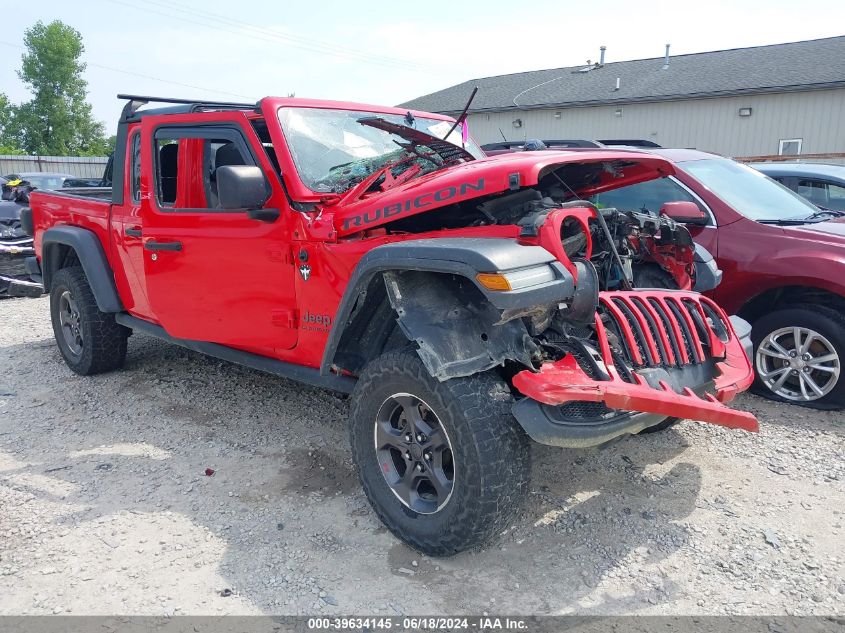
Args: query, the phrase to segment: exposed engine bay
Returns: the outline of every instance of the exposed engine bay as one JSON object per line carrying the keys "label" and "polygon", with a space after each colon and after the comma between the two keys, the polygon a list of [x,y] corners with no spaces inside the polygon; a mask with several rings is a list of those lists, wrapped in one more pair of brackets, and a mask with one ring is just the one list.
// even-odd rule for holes
{"label": "exposed engine bay", "polygon": [[[520,392],[530,396],[532,413],[557,426],[631,424],[632,411],[649,412],[651,416],[638,419],[643,426],[656,423],[676,409],[699,419],[726,419],[731,416],[718,401],[731,398],[732,382],[749,380],[750,370],[744,349],[747,332],[738,336],[726,314],[711,301],[691,291],[696,281],[696,248],[687,229],[667,216],[599,207],[581,198],[578,190],[590,192],[590,184],[625,166],[620,160],[613,163],[577,163],[565,165],[541,177],[536,187],[515,188],[502,194],[477,198],[383,225],[387,233],[416,232],[471,226],[515,226],[519,244],[543,246],[577,279],[574,295],[567,302],[495,311],[471,288],[456,281],[439,283],[419,273],[404,273],[387,277],[387,291],[405,335],[418,343],[420,356],[433,375],[443,380],[500,366]],[[449,318],[449,337],[438,326]],[[552,382],[542,376],[550,371],[560,375]]]}
{"label": "exposed engine bay", "polygon": [[608,208],[598,208],[590,202],[581,199],[579,192],[598,182],[600,176],[619,172],[630,164],[620,161],[602,163],[569,163],[544,175],[536,187],[525,187],[494,196],[479,197],[385,224],[383,228],[389,233],[413,233],[472,226],[513,225],[520,227],[520,238],[531,242],[551,214],[560,209],[591,208],[596,217],[578,214],[564,220],[560,228],[564,252],[570,258],[585,258],[592,262],[598,273],[600,290],[630,289],[634,287],[657,287],[690,290],[695,284],[695,246],[687,229],[667,216]]}

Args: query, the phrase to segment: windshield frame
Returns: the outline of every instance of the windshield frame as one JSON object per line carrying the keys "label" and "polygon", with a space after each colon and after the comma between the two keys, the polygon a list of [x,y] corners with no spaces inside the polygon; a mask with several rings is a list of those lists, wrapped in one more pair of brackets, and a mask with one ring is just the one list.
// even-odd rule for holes
{"label": "windshield frame", "polygon": [[[765,223],[814,221],[807,218],[820,209],[785,186],[759,171],[751,167],[728,158],[714,156],[709,158],[676,161],[684,172],[743,218],[756,222]],[[767,209],[768,215],[749,213],[749,205],[743,204],[741,199],[750,188],[743,188],[743,193],[727,187],[724,180],[718,183],[709,178],[702,178],[703,171],[697,167],[715,164],[723,165],[739,173],[744,173],[753,178],[759,178],[758,182],[747,178],[746,182],[756,186],[765,181],[768,193],[776,191],[781,200],[795,203],[791,211],[801,210],[806,212],[799,215],[792,213],[778,213],[778,205]]]}
{"label": "windshield frame", "polygon": [[[321,198],[340,195],[351,190],[355,186],[355,182],[343,191],[332,191],[315,188],[313,179],[303,173],[296,147],[296,140],[292,139],[286,126],[285,116],[286,111],[295,110],[305,111],[310,110],[336,111],[360,118],[376,118],[390,120],[399,117],[405,117],[409,110],[394,108],[382,108],[360,104],[345,104],[334,102],[324,103],[286,103],[276,108],[275,119],[284,142],[285,161],[290,165],[308,198]],[[423,120],[443,123],[446,130],[455,124],[455,119],[447,116],[410,110],[414,120]],[[477,143],[467,133],[464,150],[476,159],[485,156]],[[438,137],[425,129],[407,126],[409,130],[416,130]],[[459,124],[452,134],[462,134],[462,124]],[[421,176],[440,170],[425,171]],[[388,132],[383,132],[387,137],[392,135]],[[462,146],[452,143],[457,149]],[[374,159],[388,155],[384,153]],[[402,150],[398,144],[395,150]],[[369,175],[379,170],[373,169]],[[344,162],[334,167],[342,166]]]}

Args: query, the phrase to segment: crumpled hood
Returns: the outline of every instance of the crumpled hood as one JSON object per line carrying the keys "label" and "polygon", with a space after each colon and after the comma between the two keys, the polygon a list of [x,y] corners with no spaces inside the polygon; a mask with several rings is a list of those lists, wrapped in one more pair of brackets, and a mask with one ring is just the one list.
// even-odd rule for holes
{"label": "crumpled hood", "polygon": [[334,214],[334,226],[339,235],[346,235],[465,200],[536,185],[538,181],[552,171],[569,164],[603,164],[598,178],[588,182],[567,184],[581,197],[585,198],[595,193],[675,174],[675,170],[670,162],[655,155],[629,151],[596,150],[592,151],[545,151],[505,154],[472,161],[441,170],[416,178],[383,192],[373,193],[351,204],[339,206]]}

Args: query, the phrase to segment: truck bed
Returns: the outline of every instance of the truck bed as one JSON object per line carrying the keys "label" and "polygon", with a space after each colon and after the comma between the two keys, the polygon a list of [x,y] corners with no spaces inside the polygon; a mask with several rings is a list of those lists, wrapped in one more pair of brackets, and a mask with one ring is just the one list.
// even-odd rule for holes
{"label": "truck bed", "polygon": [[112,198],[112,187],[80,187],[78,188],[68,188],[46,191],[41,192],[46,193],[64,196],[89,198],[93,198],[110,202]]}
{"label": "truck bed", "polygon": [[60,225],[70,225],[89,230],[95,234],[103,246],[108,252],[109,238],[108,226],[112,201],[112,188],[68,188],[57,190],[33,190],[30,195],[29,203],[32,210],[32,218],[37,256],[41,256],[41,239],[45,231]]}

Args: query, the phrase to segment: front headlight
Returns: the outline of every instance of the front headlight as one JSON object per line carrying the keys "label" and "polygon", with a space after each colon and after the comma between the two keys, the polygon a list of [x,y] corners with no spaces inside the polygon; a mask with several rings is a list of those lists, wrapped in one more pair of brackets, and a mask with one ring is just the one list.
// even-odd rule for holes
{"label": "front headlight", "polygon": [[492,291],[504,291],[519,290],[549,282],[554,281],[556,277],[553,268],[546,264],[503,273],[479,273],[476,277],[477,281],[485,288]]}

